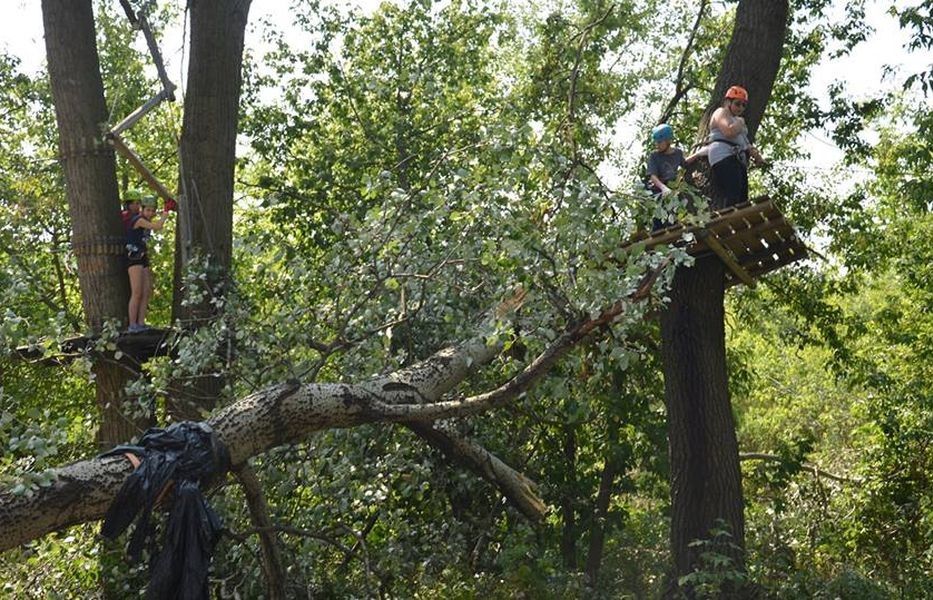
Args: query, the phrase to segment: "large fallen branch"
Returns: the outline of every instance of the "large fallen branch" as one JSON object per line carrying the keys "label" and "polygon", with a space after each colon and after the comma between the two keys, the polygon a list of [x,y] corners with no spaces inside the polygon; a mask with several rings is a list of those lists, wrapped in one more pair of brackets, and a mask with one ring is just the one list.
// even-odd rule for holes
{"label": "large fallen branch", "polygon": [[[378,422],[402,422],[437,448],[499,487],[508,500],[530,519],[541,519],[547,507],[536,495],[533,483],[477,444],[437,424],[437,420],[472,414],[505,404],[527,390],[567,352],[601,326],[608,325],[632,303],[645,299],[658,273],[657,269],[646,277],[635,293],[607,309],[599,316],[573,324],[521,372],[494,391],[458,400],[441,400],[442,396],[465,379],[472,371],[496,358],[502,347],[480,336],[458,346],[445,348],[412,367],[361,384],[321,383],[276,385],[246,397],[226,407],[207,421],[229,452],[232,469],[244,464],[247,460],[277,446],[299,442],[315,431]],[[102,518],[120,486],[133,469],[129,461],[117,456],[81,461],[52,471],[56,477],[50,486],[36,489],[31,495],[0,492],[0,552],[64,527]]]}
{"label": "large fallen branch", "polygon": [[[431,402],[466,378],[476,367],[487,363],[498,354],[499,348],[479,338],[458,346],[446,348],[412,367],[359,385],[339,384],[286,384],[273,386],[244,398],[223,409],[207,421],[229,451],[232,468],[237,468],[250,458],[277,446],[301,441],[313,432],[325,429],[352,426],[389,419],[380,414],[380,408],[387,405]],[[5,550],[64,527],[102,518],[124,480],[133,470],[132,464],[121,456],[88,459],[52,471],[55,477],[51,485],[34,490],[31,494],[13,494],[9,489],[0,493],[0,550]]]}

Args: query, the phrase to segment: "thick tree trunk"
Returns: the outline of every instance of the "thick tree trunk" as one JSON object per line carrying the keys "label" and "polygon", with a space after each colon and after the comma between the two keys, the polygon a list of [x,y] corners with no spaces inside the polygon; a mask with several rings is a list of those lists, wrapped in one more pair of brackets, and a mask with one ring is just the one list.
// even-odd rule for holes
{"label": "thick tree trunk", "polygon": [[[251,0],[226,0],[214,2],[193,2],[189,4],[191,23],[191,46],[180,153],[179,180],[183,196],[176,235],[172,319],[191,329],[202,327],[220,316],[214,298],[225,294],[232,260],[233,187],[244,37]],[[284,598],[286,583],[277,534],[272,529],[262,485],[249,466],[244,466],[238,473],[238,478],[245,491],[252,523],[259,531],[262,560],[267,592],[270,598]],[[212,373],[174,384],[169,409],[175,419],[199,420],[203,414],[219,404],[226,379]],[[208,266],[205,300],[184,306],[183,274],[193,256],[203,258]]]}
{"label": "thick tree trunk", "polygon": [[[244,37],[251,0],[223,0],[214,2],[191,2],[190,7],[191,29],[190,59],[187,83],[181,144],[180,180],[185,202],[179,209],[179,230],[183,233],[176,239],[182,247],[176,258],[176,290],[179,286],[178,269],[186,266],[182,260],[197,252],[210,258],[210,263],[218,269],[219,281],[224,282],[230,268],[232,239],[233,186]],[[213,313],[209,302],[187,307],[181,306],[181,298],[175,297],[172,313],[181,318],[213,318]]]}
{"label": "thick tree trunk", "polygon": [[[91,0],[43,0],[42,6],[49,74],[59,132],[60,157],[65,177],[66,192],[73,233],[72,242],[77,261],[82,302],[87,323],[92,332],[99,332],[106,320],[113,319],[125,324],[129,293],[127,276],[122,261],[124,234],[120,218],[114,152],[102,137],[108,116],[99,64]],[[97,440],[104,448],[126,441],[139,432],[138,424],[124,414],[121,406],[123,390],[129,375],[117,364],[99,363],[95,365],[97,402],[102,418]]]}
{"label": "thick tree trunk", "polygon": [[[674,566],[671,593],[676,593],[676,578],[689,573],[699,565],[699,549],[688,546],[694,539],[711,539],[711,530],[724,524],[730,531],[735,547],[720,547],[720,552],[732,556],[738,569],[744,567],[744,532],[743,501],[735,427],[728,391],[723,308],[724,286],[724,266],[716,257],[698,258],[694,267],[677,271],[670,294],[671,302],[661,319],[671,472],[672,519],[671,524],[671,544]],[[787,0],[742,0],[737,7],[734,30],[701,132],[706,131],[708,118],[730,85],[743,85],[750,94],[746,117],[750,133],[754,134],[765,110],[781,59],[788,14]]]}
{"label": "thick tree trunk", "polygon": [[665,372],[665,394],[668,407],[668,425],[671,477],[672,512],[671,541],[677,576],[689,573],[696,564],[698,551],[688,546],[695,539],[707,539],[719,519],[724,521],[739,545],[744,539],[743,503],[734,422],[729,398],[725,358],[723,307],[723,265],[715,256],[697,261],[693,268],[679,270],[674,279],[670,305],[662,315],[663,360]]}
{"label": "thick tree trunk", "polygon": [[[183,200],[179,207],[174,272],[173,321],[180,321],[184,327],[196,329],[218,317],[214,296],[223,296],[227,286],[232,254],[233,186],[244,36],[251,0],[224,0],[190,3],[191,33],[191,49],[180,152],[180,183]],[[180,388],[181,394],[172,410],[180,417],[199,419],[199,409],[213,407],[224,385],[222,378],[206,376]],[[183,274],[189,262],[196,257],[206,260],[209,268],[205,301],[184,306]]]}

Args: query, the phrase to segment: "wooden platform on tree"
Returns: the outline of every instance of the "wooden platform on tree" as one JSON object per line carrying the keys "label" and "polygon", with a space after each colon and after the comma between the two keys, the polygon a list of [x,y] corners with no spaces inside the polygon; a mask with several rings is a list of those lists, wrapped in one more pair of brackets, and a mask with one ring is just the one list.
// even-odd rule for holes
{"label": "wooden platform on tree", "polygon": [[103,341],[97,336],[76,336],[62,340],[58,353],[50,354],[43,348],[37,345],[16,347],[16,353],[20,358],[46,365],[62,365],[82,356],[91,355],[97,358],[101,357],[138,366],[153,357],[171,355],[170,339],[173,330],[169,329],[151,328],[143,332],[134,333],[122,332],[113,340]]}
{"label": "wooden platform on tree", "polygon": [[[703,226],[692,226],[679,223],[653,232],[638,232],[622,248],[634,248],[640,245],[648,249],[664,244],[683,246],[691,256],[714,252],[727,265],[726,286],[742,283],[754,287],[756,278],[807,257],[807,249],[791,224],[768,197],[760,197],[747,202],[713,212],[709,221]],[[685,233],[693,233],[693,240],[689,242],[683,239]]]}

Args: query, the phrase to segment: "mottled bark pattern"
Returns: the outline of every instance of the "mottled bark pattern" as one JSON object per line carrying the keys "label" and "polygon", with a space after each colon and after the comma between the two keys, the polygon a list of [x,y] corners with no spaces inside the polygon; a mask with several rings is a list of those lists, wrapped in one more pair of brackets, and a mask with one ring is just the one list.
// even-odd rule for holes
{"label": "mottled bark pattern", "polygon": [[[416,422],[417,406],[437,400],[481,365],[491,361],[501,349],[496,345],[486,345],[482,337],[459,346],[443,349],[428,359],[403,371],[358,385],[342,384],[284,384],[272,387],[247,397],[222,410],[208,422],[228,449],[233,469],[243,465],[249,458],[281,444],[299,442],[313,432],[328,428],[347,427],[377,421],[403,422],[427,440],[499,487],[505,496],[530,518],[541,519],[546,509],[536,494],[532,482],[475,443],[432,423],[437,413]],[[117,457],[86,461],[56,470],[58,481],[51,487],[38,490],[32,499],[0,491],[0,551],[70,525],[101,518],[125,478],[132,470],[128,461]]]}
{"label": "mottled bark pattern", "polygon": [[128,460],[118,457],[109,457],[102,459],[92,459],[75,463],[52,471],[58,476],[51,486],[37,489],[32,496],[22,495],[17,496],[5,491],[0,493],[0,550],[6,550],[36,537],[68,526],[102,518],[120,486],[133,469]]}
{"label": "mottled bark pattern", "polygon": [[[720,548],[721,552],[733,556],[739,569],[743,566],[744,530],[743,501],[735,426],[728,391],[723,308],[725,266],[713,256],[698,259],[694,267],[677,271],[670,294],[671,302],[661,319],[671,472],[672,519],[671,540],[675,578],[687,574],[698,564],[698,549],[688,546],[694,539],[708,539],[720,520],[731,530],[732,540],[739,549]],[[701,132],[706,132],[708,118],[730,85],[743,85],[750,95],[746,118],[750,133],[754,134],[764,113],[780,63],[788,15],[787,0],[742,0],[737,7],[734,30]],[[721,202],[714,200],[714,207],[721,207]],[[673,584],[669,592],[677,593]]]}

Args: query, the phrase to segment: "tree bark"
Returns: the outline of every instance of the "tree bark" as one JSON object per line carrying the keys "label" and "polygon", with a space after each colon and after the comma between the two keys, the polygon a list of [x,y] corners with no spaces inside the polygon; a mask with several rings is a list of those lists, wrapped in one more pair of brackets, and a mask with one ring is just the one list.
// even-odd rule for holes
{"label": "tree bark", "polygon": [[721,105],[726,90],[733,85],[740,85],[750,93],[744,116],[749,132],[749,137],[753,139],[764,115],[781,62],[789,14],[788,0],[742,0],[737,7],[733,32],[711,97],[698,131],[698,139],[704,138],[708,132],[708,122],[714,110]]}
{"label": "tree bark", "polygon": [[257,529],[260,542],[263,574],[266,582],[266,595],[271,600],[283,600],[287,599],[285,570],[282,560],[279,539],[274,530],[274,524],[269,516],[268,506],[263,491],[262,485],[253,469],[246,463],[236,472],[236,476],[244,491],[252,524]]}
{"label": "tree bark", "polygon": [[563,432],[563,442],[562,446],[565,474],[560,503],[562,526],[560,549],[564,567],[573,570],[577,569],[577,552],[576,541],[578,535],[574,503],[577,484],[576,479],[576,452],[577,448],[575,430],[572,424],[568,424]]}
{"label": "tree bark", "polygon": [[593,522],[591,529],[586,563],[584,568],[587,586],[592,587],[596,586],[600,569],[608,526],[609,505],[612,497],[612,490],[617,472],[614,462],[608,460],[602,471],[595,506]]}
{"label": "tree bark", "polygon": [[[699,550],[688,546],[694,539],[710,539],[712,529],[723,523],[730,531],[735,547],[722,547],[719,551],[732,557],[738,569],[744,568],[744,507],[735,426],[728,390],[723,304],[724,290],[724,267],[717,257],[698,258],[693,268],[677,270],[670,293],[670,304],[662,314],[661,321],[671,472],[671,544],[674,566],[670,594],[677,594],[676,580],[699,566]],[[743,85],[750,95],[746,116],[750,134],[754,134],[764,113],[780,63],[788,17],[787,0],[742,0],[738,5],[733,32],[701,131],[708,129],[708,119],[730,85]],[[722,207],[714,198],[713,208]]]}
{"label": "tree bark", "polygon": [[[82,303],[87,324],[92,332],[99,333],[107,319],[126,323],[129,293],[128,278],[122,261],[124,236],[119,210],[115,157],[112,148],[103,141],[108,116],[96,42],[91,0],[43,0],[42,7],[49,75],[59,132],[59,152],[65,178],[67,202],[72,225],[72,243],[77,262]],[[140,423],[126,416],[123,404],[123,389],[130,375],[117,364],[99,362],[94,366],[97,402],[101,417],[101,425],[97,435],[99,444],[104,448],[128,440],[140,431]]]}
{"label": "tree bark", "polygon": [[601,473],[599,486],[595,502],[591,527],[587,557],[584,570],[587,587],[595,588],[603,556],[606,535],[610,532],[609,517],[609,510],[616,478],[620,470],[619,462],[615,455],[613,446],[618,443],[618,422],[611,420],[608,425],[608,433],[607,438],[610,444],[607,448],[604,466]]}
{"label": "tree bark", "polygon": [[[227,287],[232,255],[233,186],[244,36],[251,0],[224,0],[189,3],[191,23],[190,57],[180,151],[179,181],[183,200],[179,205],[176,239],[172,313],[174,322],[181,322],[185,328],[197,329],[219,317],[215,297],[223,296]],[[173,412],[182,418],[199,419],[201,410],[213,408],[223,388],[224,379],[207,375],[178,388],[181,393],[174,401]],[[208,268],[204,300],[185,306],[184,272],[195,257],[206,261]]]}
{"label": "tree bark", "polygon": [[[223,409],[207,422],[228,449],[232,468],[237,469],[251,457],[280,445],[299,442],[315,431],[381,421],[402,422],[427,435],[434,429],[440,447],[498,486],[525,514],[543,518],[545,508],[529,480],[474,443],[431,425],[434,420],[490,408],[490,404],[474,405],[469,400],[440,402],[440,398],[479,366],[488,362],[499,353],[498,346],[487,345],[483,337],[458,346],[443,349],[428,359],[401,371],[361,384],[281,384],[253,394]],[[119,457],[106,457],[82,461],[53,471],[57,477],[51,486],[34,490],[30,496],[0,491],[0,551],[67,526],[101,518],[125,478],[132,470],[129,460]]]}

